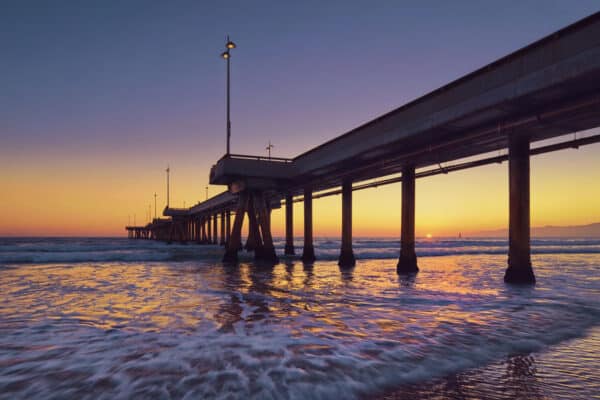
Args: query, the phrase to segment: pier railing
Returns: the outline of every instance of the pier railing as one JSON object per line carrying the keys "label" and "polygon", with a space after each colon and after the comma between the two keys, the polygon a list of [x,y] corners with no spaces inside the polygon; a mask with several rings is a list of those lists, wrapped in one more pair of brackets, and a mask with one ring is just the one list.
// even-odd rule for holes
{"label": "pier railing", "polygon": [[232,159],[243,159],[263,161],[290,163],[293,161],[292,159],[279,157],[261,156],[252,155],[234,154],[228,154],[230,155],[225,155],[218,161],[225,159],[231,158]]}

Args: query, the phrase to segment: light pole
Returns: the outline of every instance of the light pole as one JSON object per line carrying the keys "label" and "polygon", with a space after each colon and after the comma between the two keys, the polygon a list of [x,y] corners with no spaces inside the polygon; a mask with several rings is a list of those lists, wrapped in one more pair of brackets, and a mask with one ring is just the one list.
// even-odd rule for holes
{"label": "light pole", "polygon": [[231,132],[230,109],[230,59],[231,57],[230,50],[236,48],[236,46],[229,38],[229,36],[227,36],[226,50],[220,55],[227,61],[227,109],[226,114],[227,112],[226,143],[226,156],[230,155],[230,140]]}
{"label": "light pole", "polygon": [[271,149],[274,148],[274,144],[273,146],[269,140],[268,147],[267,145],[266,149],[268,152],[268,157],[270,160],[271,156]]}
{"label": "light pole", "polygon": [[157,217],[157,195],[158,194],[154,193],[154,219],[158,218]]}
{"label": "light pole", "polygon": [[166,170],[167,176],[167,203],[166,205],[168,210],[169,206],[169,202],[170,198],[169,189],[170,181],[169,183],[170,175],[170,167],[168,166]]}
{"label": "light pole", "polygon": [[208,200],[208,186],[206,186],[205,190],[206,188],[206,200]]}

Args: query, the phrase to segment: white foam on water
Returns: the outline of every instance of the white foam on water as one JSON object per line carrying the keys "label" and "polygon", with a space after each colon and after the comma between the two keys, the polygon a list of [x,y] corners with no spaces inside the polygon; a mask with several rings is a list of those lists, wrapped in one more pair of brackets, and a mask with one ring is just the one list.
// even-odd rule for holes
{"label": "white foam on water", "polygon": [[243,263],[238,267],[225,267],[217,261],[179,262],[116,262],[22,265],[0,271],[0,398],[137,398],[298,399],[360,398],[376,395],[404,384],[419,383],[490,363],[512,354],[542,351],[567,339],[585,335],[588,330],[600,326],[599,270],[600,256],[575,254],[537,255],[533,260],[539,284],[533,288],[505,286],[501,279],[506,265],[505,256],[479,254],[419,259],[420,273],[415,277],[397,277],[394,260],[359,261],[355,270],[340,270],[334,262],[318,262],[312,267],[296,263],[268,268]]}
{"label": "white foam on water", "polygon": [[[220,260],[223,254],[223,247],[216,245],[199,245],[195,243],[183,244],[177,243],[169,244],[148,240],[132,240],[120,238],[106,238],[102,239],[86,238],[75,239],[61,238],[16,238],[0,238],[0,266],[20,264],[101,262],[147,262],[203,260]],[[418,240],[416,248],[417,255],[421,257],[459,255],[494,255],[507,254],[508,241],[501,239],[470,239],[441,238]],[[600,240],[596,239],[536,239],[532,241],[532,254],[600,254]],[[400,242],[396,239],[376,238],[357,238],[353,244],[355,256],[360,259],[370,260],[398,258]],[[317,239],[315,243],[317,260],[336,260],[339,256],[340,243],[339,239]],[[275,245],[281,255],[285,244],[283,238],[275,238]],[[252,253],[240,251],[242,261],[252,259]],[[297,241],[296,247],[301,250],[301,242]]]}

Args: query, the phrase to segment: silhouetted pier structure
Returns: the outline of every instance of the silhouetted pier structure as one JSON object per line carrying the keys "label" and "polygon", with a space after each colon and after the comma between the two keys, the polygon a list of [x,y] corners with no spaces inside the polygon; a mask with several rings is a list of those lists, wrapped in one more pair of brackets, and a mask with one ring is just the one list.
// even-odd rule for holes
{"label": "silhouetted pier structure", "polygon": [[[340,267],[350,267],[356,263],[352,247],[352,191],[398,182],[402,183],[401,216],[401,244],[397,273],[413,273],[418,271],[415,242],[416,179],[508,160],[509,178],[509,259],[504,281],[515,283],[535,283],[530,257],[530,156],[600,142],[600,135],[563,140],[555,144],[532,147],[534,143],[600,126],[600,13],[596,13],[415,100],[292,159],[228,154],[217,161],[210,171],[210,184],[227,185],[228,191],[188,209],[165,209],[164,215],[171,217],[169,240],[191,241],[217,244],[217,223],[221,221],[221,244],[225,245],[224,262],[236,262],[241,243],[241,229],[244,216],[248,216],[249,230],[246,248],[253,250],[258,261],[277,262],[270,227],[270,210],[285,203],[286,237],[285,255],[294,254],[293,237],[293,201],[304,201],[304,241],[302,260],[308,264],[315,260],[312,223],[313,198],[342,194],[342,241],[339,260]],[[488,155],[506,149],[506,154]]]}

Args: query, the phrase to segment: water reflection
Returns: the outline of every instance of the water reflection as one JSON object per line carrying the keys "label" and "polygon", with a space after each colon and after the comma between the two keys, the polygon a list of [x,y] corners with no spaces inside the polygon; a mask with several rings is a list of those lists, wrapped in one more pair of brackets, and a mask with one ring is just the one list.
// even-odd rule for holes
{"label": "water reflection", "polygon": [[342,281],[343,282],[347,285],[351,283],[353,279],[353,275],[354,273],[355,267],[339,267],[340,274]]}
{"label": "water reflection", "polygon": [[401,274],[399,275],[398,276],[398,281],[401,287],[406,288],[410,288],[414,287],[418,274]]}
{"label": "water reflection", "polygon": [[[488,398],[545,398],[548,379],[539,379],[540,371],[530,353],[578,335],[600,322],[598,288],[586,278],[600,261],[571,263],[568,280],[555,267],[556,258],[535,260],[540,283],[533,290],[503,285],[504,258],[494,256],[421,258],[419,275],[396,276],[394,260],[365,261],[350,269],[340,269],[335,261],[306,265],[289,260],[274,267],[243,262],[238,267],[196,262],[136,264],[122,263],[24,266],[0,270],[0,393],[21,394],[17,397],[63,397],[76,387],[83,392],[102,389],[114,396],[127,392],[141,397],[212,397],[224,390],[234,398],[341,396],[347,398],[376,393],[383,388],[403,387],[418,398]],[[575,354],[561,354],[562,360],[577,360],[590,349],[584,347]],[[21,382],[42,380],[52,380],[27,390]],[[414,382],[433,382],[430,389],[410,386]],[[600,343],[589,346],[598,351]]]}

